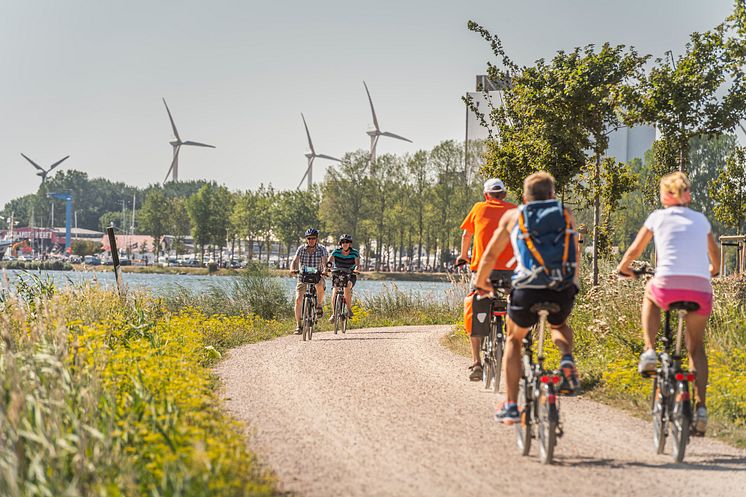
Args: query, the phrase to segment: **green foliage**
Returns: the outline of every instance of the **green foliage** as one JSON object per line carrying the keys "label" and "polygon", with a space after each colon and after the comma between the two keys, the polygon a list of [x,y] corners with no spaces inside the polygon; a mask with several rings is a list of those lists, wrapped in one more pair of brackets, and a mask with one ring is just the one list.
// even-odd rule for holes
{"label": "green foliage", "polygon": [[689,142],[694,137],[705,135],[716,135],[732,130],[746,115],[746,89],[743,70],[746,54],[744,47],[742,2],[737,2],[734,14],[724,22],[712,29],[703,33],[694,32],[681,55],[671,62],[658,58],[654,66],[627,100],[626,117],[628,123],[644,122],[656,126],[662,133],[665,140],[664,146],[656,153],[656,166],[661,174],[675,163],[678,168],[686,170],[689,164]]}
{"label": "green foliage", "polygon": [[741,233],[746,223],[746,149],[742,147],[736,147],[727,158],[725,167],[716,178],[709,183],[709,194],[715,204],[714,209],[715,217],[726,226],[735,229],[737,233]]}
{"label": "green foliage", "polygon": [[228,229],[229,215],[233,207],[233,198],[227,188],[213,183],[203,185],[196,193],[188,198],[186,205],[192,228],[192,235],[196,244],[200,247],[202,254],[206,245],[213,245],[219,247],[225,246]]}
{"label": "green foliage", "polygon": [[92,255],[101,252],[102,248],[101,242],[94,241],[88,240],[72,240],[71,245],[71,253],[82,257],[88,255]]}

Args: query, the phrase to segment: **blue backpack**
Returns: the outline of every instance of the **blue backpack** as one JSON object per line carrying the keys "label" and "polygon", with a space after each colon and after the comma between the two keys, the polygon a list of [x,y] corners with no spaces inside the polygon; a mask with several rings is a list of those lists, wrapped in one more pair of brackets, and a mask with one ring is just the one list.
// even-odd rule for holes
{"label": "blue backpack", "polygon": [[577,257],[574,240],[575,233],[572,229],[569,212],[558,200],[533,201],[518,207],[520,212],[516,228],[517,266],[513,279],[513,287],[520,288],[563,290],[573,284],[575,274]]}

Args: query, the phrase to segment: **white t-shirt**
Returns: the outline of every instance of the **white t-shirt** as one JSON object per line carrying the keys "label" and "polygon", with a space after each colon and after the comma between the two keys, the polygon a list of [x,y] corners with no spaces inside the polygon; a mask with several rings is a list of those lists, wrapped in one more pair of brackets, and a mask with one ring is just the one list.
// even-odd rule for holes
{"label": "white t-shirt", "polygon": [[651,213],[643,225],[654,234],[657,266],[655,272],[655,276],[697,276],[710,279],[708,248],[708,235],[711,231],[711,225],[705,216],[701,213],[682,206],[676,206],[657,210]]}

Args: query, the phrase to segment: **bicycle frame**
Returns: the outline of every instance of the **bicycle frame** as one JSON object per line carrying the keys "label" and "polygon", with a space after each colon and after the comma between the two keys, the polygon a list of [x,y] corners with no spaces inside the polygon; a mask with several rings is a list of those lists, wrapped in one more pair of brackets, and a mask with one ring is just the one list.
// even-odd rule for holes
{"label": "bicycle frame", "polygon": [[500,385],[502,366],[502,359],[504,348],[504,319],[507,313],[507,301],[503,289],[495,288],[495,296],[492,300],[490,314],[490,331],[487,336],[483,337],[481,348],[483,355],[483,359],[485,366],[483,369],[483,381],[486,389],[493,388],[494,393],[498,393]]}
{"label": "bicycle frame", "polygon": [[305,289],[301,311],[302,312],[303,334],[303,341],[312,340],[313,330],[317,320],[316,308],[317,306],[317,293],[315,283],[305,282]]}

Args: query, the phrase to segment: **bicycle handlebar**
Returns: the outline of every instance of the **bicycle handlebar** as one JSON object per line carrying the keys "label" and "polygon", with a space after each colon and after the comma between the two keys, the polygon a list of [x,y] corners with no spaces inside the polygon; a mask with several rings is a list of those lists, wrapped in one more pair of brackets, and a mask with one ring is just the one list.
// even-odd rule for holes
{"label": "bicycle handlebar", "polygon": [[654,271],[649,268],[641,268],[639,269],[629,268],[630,274],[626,274],[619,271],[618,276],[622,278],[633,279],[637,279],[644,275],[654,275]]}

